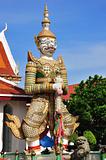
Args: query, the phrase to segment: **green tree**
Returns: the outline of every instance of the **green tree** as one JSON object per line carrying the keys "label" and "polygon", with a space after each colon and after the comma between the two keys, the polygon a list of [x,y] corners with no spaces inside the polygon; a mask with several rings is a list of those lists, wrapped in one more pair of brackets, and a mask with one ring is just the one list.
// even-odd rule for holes
{"label": "green tree", "polygon": [[[79,119],[80,125],[78,129],[79,133],[84,134],[82,133],[86,130],[91,130],[94,135],[95,135],[97,140],[98,140],[98,143],[104,139],[106,131],[105,132],[106,124],[106,78],[104,78],[101,76],[96,75],[93,77],[89,76],[89,78],[85,81],[81,81],[78,87],[76,87],[75,92],[77,94],[71,94],[70,97],[69,101],[67,101],[68,110],[74,115],[79,115]],[[101,142],[106,144],[106,141]]]}
{"label": "green tree", "polygon": [[91,131],[88,130],[84,131],[83,136],[86,137],[90,145],[90,149],[93,150],[95,149],[95,146],[97,142],[96,139],[95,135],[91,132]]}
{"label": "green tree", "polygon": [[77,137],[78,139],[78,135],[75,131],[70,137],[69,141],[70,139],[70,142],[76,143]]}

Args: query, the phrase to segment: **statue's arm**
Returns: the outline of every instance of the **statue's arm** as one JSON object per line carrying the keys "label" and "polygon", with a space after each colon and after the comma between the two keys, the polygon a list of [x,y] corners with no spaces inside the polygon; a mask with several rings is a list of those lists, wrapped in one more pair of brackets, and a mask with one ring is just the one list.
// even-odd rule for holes
{"label": "statue's arm", "polygon": [[43,93],[48,92],[46,93],[50,92],[54,92],[53,88],[53,84],[49,83],[42,83],[42,84],[40,83],[36,83],[36,71],[37,73],[36,63],[31,61],[30,60],[26,66],[25,81],[25,92],[28,94],[30,94]]}
{"label": "statue's arm", "polygon": [[68,85],[67,72],[64,62],[63,58],[61,57],[63,56],[59,56],[58,58],[59,66],[60,64],[61,75],[64,83],[63,86],[63,93],[64,95],[67,94],[68,90]]}

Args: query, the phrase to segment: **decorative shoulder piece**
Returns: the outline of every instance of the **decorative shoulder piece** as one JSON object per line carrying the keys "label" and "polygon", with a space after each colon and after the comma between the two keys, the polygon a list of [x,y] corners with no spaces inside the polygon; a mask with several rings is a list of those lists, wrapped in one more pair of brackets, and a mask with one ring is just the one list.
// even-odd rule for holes
{"label": "decorative shoulder piece", "polygon": [[33,56],[31,51],[28,51],[28,61],[31,61],[35,63],[39,63],[38,59]]}
{"label": "decorative shoulder piece", "polygon": [[63,57],[60,55],[57,60],[57,61],[59,64],[61,72],[62,77],[65,85],[68,86],[67,73],[67,72],[64,62]]}
{"label": "decorative shoulder piece", "polygon": [[59,64],[63,64],[64,66],[64,61],[62,56],[60,55],[57,60],[59,63]]}

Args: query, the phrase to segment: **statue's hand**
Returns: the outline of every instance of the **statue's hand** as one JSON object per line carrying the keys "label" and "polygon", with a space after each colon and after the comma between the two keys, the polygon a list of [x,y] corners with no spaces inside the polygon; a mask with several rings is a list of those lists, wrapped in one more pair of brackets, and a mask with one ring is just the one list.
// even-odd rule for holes
{"label": "statue's hand", "polygon": [[55,83],[53,84],[53,88],[57,93],[58,95],[62,95],[63,94],[62,85],[61,83]]}

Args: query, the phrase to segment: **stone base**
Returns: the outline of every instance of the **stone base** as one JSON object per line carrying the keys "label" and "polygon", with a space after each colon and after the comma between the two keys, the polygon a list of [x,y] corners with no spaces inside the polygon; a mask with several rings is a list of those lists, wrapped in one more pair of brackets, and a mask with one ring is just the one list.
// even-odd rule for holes
{"label": "stone base", "polygon": [[[45,155],[41,155],[35,156],[35,159],[33,160],[56,160],[56,156],[53,152],[52,154]],[[65,154],[61,156],[63,157],[62,158],[65,160],[70,160],[71,156],[69,154]],[[25,156],[25,160],[32,160],[31,157],[32,156]]]}
{"label": "stone base", "polygon": [[[54,153],[46,155],[38,155],[33,158],[35,160],[56,160],[56,157]],[[31,156],[25,156],[25,160],[32,160]]]}
{"label": "stone base", "polygon": [[[48,154],[38,155],[33,155],[29,154],[25,155],[25,153],[20,153],[17,155],[14,153],[7,153],[9,154],[5,153],[7,154],[0,155],[0,158],[6,158],[8,160],[56,160],[58,158],[58,160],[61,159],[57,157],[56,157],[55,153]],[[65,160],[70,160],[71,156],[69,154],[66,154],[62,155],[62,160],[64,159]]]}

